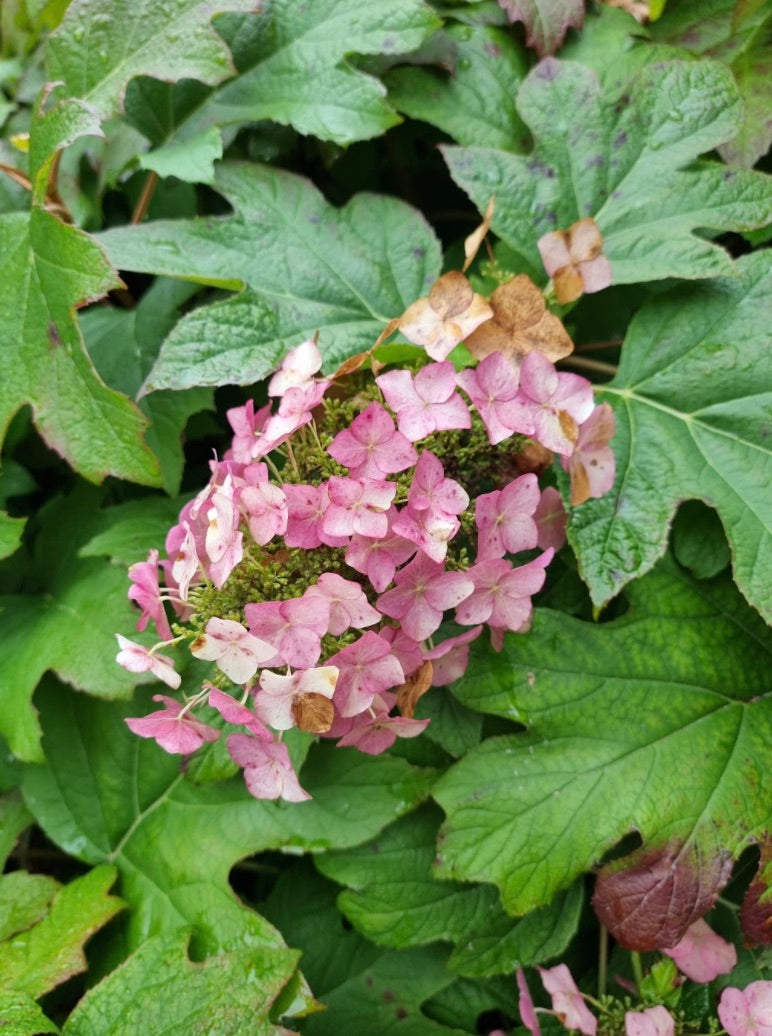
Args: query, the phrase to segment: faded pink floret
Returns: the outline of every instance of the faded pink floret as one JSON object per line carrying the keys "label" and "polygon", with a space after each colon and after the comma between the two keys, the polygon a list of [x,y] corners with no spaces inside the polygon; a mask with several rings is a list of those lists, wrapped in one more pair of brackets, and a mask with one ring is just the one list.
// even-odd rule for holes
{"label": "faded pink floret", "polygon": [[335,690],[339,672],[335,666],[328,665],[323,667],[299,670],[289,675],[280,675],[265,669],[261,674],[259,683],[260,689],[255,696],[255,707],[258,717],[276,730],[287,730],[297,725],[292,712],[292,705],[297,698],[306,694],[315,693],[331,699]]}
{"label": "faded pink floret", "polygon": [[379,636],[390,644],[392,652],[401,664],[406,679],[420,668],[424,660],[422,643],[413,639],[407,635],[401,627],[383,626],[379,632]]}
{"label": "faded pink floret", "polygon": [[534,1004],[527,983],[522,966],[519,966],[516,973],[516,978],[519,994],[519,1003],[518,1007],[523,1025],[530,1030],[532,1036],[541,1036],[541,1031],[539,1022],[536,1014]]}
{"label": "faded pink floret", "polygon": [[430,719],[418,720],[401,716],[390,717],[389,713],[394,703],[394,695],[377,695],[372,701],[372,712],[364,712],[354,717],[348,728],[339,738],[338,747],[355,747],[364,754],[378,755],[390,748],[398,737],[417,737],[428,725]]}
{"label": "faded pink floret", "polygon": [[664,1006],[658,1005],[639,1012],[625,1012],[625,1030],[626,1036],[675,1036],[675,1023],[674,1019]]}
{"label": "faded pink floret", "polygon": [[447,554],[448,544],[461,527],[457,517],[435,511],[417,510],[409,503],[393,520],[391,529],[394,533],[415,544],[423,553],[436,562],[443,562]]}
{"label": "faded pink floret", "polygon": [[466,509],[469,503],[469,496],[460,484],[452,479],[445,477],[443,466],[440,460],[430,451],[424,450],[416,465],[408,495],[409,505],[416,510],[427,510],[432,513],[446,515],[459,515]]}
{"label": "faded pink floret", "polygon": [[292,766],[286,745],[280,742],[266,743],[246,734],[234,733],[227,738],[227,749],[230,756],[237,765],[243,767],[246,786],[251,795],[259,799],[276,799],[281,798],[291,802],[298,802],[310,799],[310,795],[302,789]]}
{"label": "faded pink floret", "polygon": [[532,436],[534,429],[533,418],[519,391],[520,378],[517,367],[500,352],[494,352],[484,358],[475,369],[466,369],[458,373],[457,380],[474,404],[487,430],[490,442],[494,445],[507,439],[515,432]]}
{"label": "faded pink floret", "polygon": [[118,664],[128,671],[136,673],[150,672],[173,689],[180,687],[181,677],[174,669],[172,660],[166,656],[154,652],[144,646],[130,640],[119,634],[115,634],[120,650],[115,658]]}
{"label": "faded pink floret", "polygon": [[324,606],[329,609],[329,616],[327,632],[337,636],[352,628],[361,629],[380,621],[382,617],[379,612],[370,605],[360,585],[344,578],[335,573],[323,573],[315,584],[306,591],[303,597],[311,601],[317,596],[324,598]]}
{"label": "faded pink floret", "polygon": [[475,502],[475,519],[478,531],[477,561],[503,557],[505,553],[513,554],[535,547],[538,540],[538,530],[533,516],[540,500],[540,493],[536,476],[530,472],[517,478],[503,489],[480,495]]}
{"label": "faded pink floret", "polygon": [[266,641],[275,648],[276,654],[264,664],[270,668],[282,663],[307,670],[315,665],[321,653],[321,638],[327,631],[329,620],[329,606],[324,598],[308,598],[304,596],[286,601],[253,603],[245,605],[245,615],[251,631],[256,637]]}
{"label": "faded pink floret", "polygon": [[328,662],[338,668],[339,674],[335,695],[335,703],[338,714],[343,717],[350,717],[358,714],[370,706],[375,696],[403,683],[404,673],[388,642],[372,631],[368,631],[356,641],[331,657]]}
{"label": "faded pink floret", "polygon": [[772,981],[760,980],[750,984],[743,990],[733,987],[724,988],[718,1006],[718,1018],[730,1036],[772,1036]]}
{"label": "faded pink floret", "polygon": [[234,433],[231,449],[226,456],[242,463],[248,463],[259,455],[259,444],[264,426],[271,412],[270,403],[255,413],[253,400],[248,400],[244,406],[230,409],[225,412]]}
{"label": "faded pink floret", "polygon": [[240,510],[246,517],[250,533],[257,544],[263,546],[276,536],[286,532],[288,519],[288,507],[286,495],[282,489],[269,481],[266,464],[250,464],[243,472],[243,483],[239,488],[238,501]]}
{"label": "faded pink floret", "polygon": [[353,478],[362,479],[381,479],[390,474],[401,472],[416,463],[418,456],[410,441],[397,429],[387,411],[378,402],[373,402],[355,418],[350,427],[338,433],[328,448],[329,455],[349,469]]}
{"label": "faded pink floret", "polygon": [[[345,556],[346,563],[356,571],[366,575],[374,589],[379,593],[385,590],[394,578],[396,569],[410,558],[417,551],[417,545],[400,536],[392,535],[385,539],[377,539],[354,534]],[[392,509],[390,513],[391,521],[396,515],[396,510]]]}
{"label": "faded pink floret", "polygon": [[261,740],[269,742],[273,740],[273,735],[251,710],[246,706],[239,703],[228,694],[222,691],[211,684],[204,684],[203,689],[209,691],[208,704],[217,710],[228,723],[245,727]]}
{"label": "faded pink floret", "polygon": [[260,456],[264,456],[277,446],[282,444],[296,431],[312,420],[312,410],[320,403],[329,384],[328,380],[309,383],[302,388],[296,387],[288,388],[282,397],[277,413],[271,416],[266,423],[263,434],[258,447]]}
{"label": "faded pink floret", "polygon": [[696,982],[705,983],[713,981],[717,976],[731,972],[737,963],[737,952],[735,946],[718,935],[702,918],[690,925],[682,939],[672,948],[664,948],[660,951],[670,957],[684,975]]}
{"label": "faded pink floret", "polygon": [[396,413],[399,429],[411,442],[415,442],[436,431],[471,428],[471,419],[467,405],[456,392],[455,367],[449,362],[430,364],[420,369],[414,379],[409,371],[399,370],[388,372],[375,379],[390,407]]}
{"label": "faded pink floret", "polygon": [[561,413],[567,414],[579,425],[588,419],[594,408],[592,385],[581,376],[557,371],[552,363],[541,353],[534,351],[522,358],[520,370],[520,390],[523,400],[530,410],[535,438],[547,448],[569,457],[575,447],[576,437],[567,432]]}
{"label": "faded pink floret", "polygon": [[243,533],[238,529],[239,521],[239,514],[235,504],[233,479],[228,475],[223,483],[212,496],[212,505],[207,512],[208,524],[205,542],[206,552],[210,561],[208,573],[213,582],[218,589],[222,587],[233,569],[243,559]]}
{"label": "faded pink floret", "polygon": [[372,537],[384,537],[388,531],[388,519],[387,515],[395,495],[397,487],[395,483],[377,479],[360,480],[333,476],[328,481],[328,494],[329,502],[322,520],[323,531],[334,536],[348,536],[355,534]]}
{"label": "faded pink floret", "polygon": [[482,632],[483,626],[479,625],[463,633],[449,638],[430,650],[424,652],[423,658],[433,662],[432,686],[446,686],[461,678],[465,673],[468,663],[470,645]]}
{"label": "faded pink floret", "polygon": [[133,584],[128,591],[129,600],[134,600],[141,609],[142,613],[135,628],[140,632],[146,628],[149,620],[153,620],[159,636],[164,640],[172,640],[172,633],[165,612],[160,590],[158,570],[159,554],[158,549],[150,549],[146,561],[131,565],[128,571],[129,577]]}
{"label": "faded pink floret", "polygon": [[395,579],[396,586],[379,597],[376,605],[382,613],[400,621],[406,633],[414,640],[421,641],[431,635],[441,624],[445,610],[456,606],[473,592],[474,584],[467,574],[462,572],[446,572],[443,565],[421,553],[404,568],[397,573]]}
{"label": "faded pink floret", "polygon": [[328,487],[326,482],[319,486],[286,484],[283,488],[287,501],[288,509],[288,521],[284,538],[287,546],[313,549],[323,543],[329,546],[344,546],[348,544],[348,536],[334,536],[325,532],[323,528],[323,518],[329,504]]}
{"label": "faded pink floret", "polygon": [[171,562],[171,575],[177,586],[179,596],[182,601],[187,601],[190,585],[199,574],[201,567],[198,550],[194,534],[188,523],[184,522],[173,527],[167,536],[165,545],[167,554]]}
{"label": "faded pink floret", "polygon": [[[561,462],[564,469],[570,472],[573,498],[575,486],[579,483],[586,483],[587,495],[592,498],[599,498],[611,489],[615,480],[615,456],[609,444],[615,429],[614,413],[609,404],[604,403],[596,407],[590,415],[579,427],[577,440],[570,458],[561,457]],[[586,499],[583,494],[580,502]]]}
{"label": "faded pink floret", "polygon": [[536,522],[538,534],[537,545],[542,551],[551,547],[556,552],[562,548],[566,541],[566,531],[567,515],[559,491],[553,487],[546,487],[541,494],[540,499],[533,517]]}
{"label": "faded pink floret", "polygon": [[195,751],[205,742],[215,741],[219,736],[219,731],[196,719],[188,712],[180,714],[184,706],[173,698],[163,695],[154,695],[152,700],[164,703],[164,708],[138,718],[127,718],[125,722],[131,731],[141,737],[154,739],[163,749],[171,754],[188,754]]}
{"label": "faded pink floret", "polygon": [[254,636],[236,621],[213,617],[208,620],[204,634],[199,635],[192,644],[190,650],[195,657],[207,661],[215,661],[221,670],[229,679],[238,684],[244,684],[255,675],[260,664],[264,664],[274,656],[275,648],[270,644]]}
{"label": "faded pink floret", "polygon": [[555,553],[550,549],[525,565],[515,568],[506,559],[494,559],[478,563],[466,572],[474,583],[474,590],[456,609],[456,621],[463,625],[473,625],[483,623],[517,632],[526,629],[530,623],[532,611],[531,596],[543,587],[546,567]]}
{"label": "faded pink floret", "polygon": [[568,968],[564,963],[550,969],[538,968],[544,986],[551,997],[554,1012],[566,1028],[578,1030],[586,1036],[596,1036],[597,1021],[587,1007],[582,996],[575,983]]}
{"label": "faded pink floret", "polygon": [[270,396],[282,396],[290,388],[304,388],[312,382],[314,374],[318,372],[322,365],[322,357],[316,343],[313,339],[308,339],[288,352],[284,358],[278,371],[274,374],[269,382],[267,391]]}

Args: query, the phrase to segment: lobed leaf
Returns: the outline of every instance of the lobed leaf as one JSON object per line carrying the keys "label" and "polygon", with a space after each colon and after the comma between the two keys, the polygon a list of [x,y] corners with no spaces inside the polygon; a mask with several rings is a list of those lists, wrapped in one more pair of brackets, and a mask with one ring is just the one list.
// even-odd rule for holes
{"label": "lobed leaf", "polygon": [[765,756],[772,727],[772,703],[764,680],[772,647],[766,627],[725,578],[696,584],[667,561],[631,588],[629,611],[612,621],[597,626],[542,609],[537,610],[533,629],[526,637],[508,636],[502,655],[475,643],[468,673],[453,689],[466,705],[529,724],[527,734],[490,738],[449,770],[433,793],[448,816],[440,835],[439,877],[495,882],[507,911],[519,915],[547,902],[629,833],[639,833],[648,852],[678,843],[707,861],[734,856],[771,827],[772,786]]}
{"label": "lobed leaf", "polygon": [[506,12],[510,22],[521,22],[525,25],[527,45],[534,48],[541,58],[547,54],[554,54],[561,44],[569,27],[580,29],[584,21],[585,9],[584,0],[499,0],[499,4]]}
{"label": "lobed leaf", "polygon": [[[334,370],[345,359],[370,347],[390,318],[400,315],[411,302],[425,294],[440,273],[440,250],[436,236],[420,214],[399,200],[375,195],[357,195],[340,210],[329,205],[309,180],[266,166],[225,163],[218,168],[217,186],[237,211],[232,217],[157,222],[107,231],[98,237],[118,267],[235,287],[245,282],[259,297],[249,294],[195,312],[169,336],[147,381],[147,389],[188,387],[194,384],[248,384],[267,374],[286,349],[319,332],[326,370]],[[238,349],[230,349],[233,332],[237,334]],[[257,324],[250,338],[249,325],[253,318]]]}
{"label": "lobed leaf", "polygon": [[666,549],[668,528],[680,501],[697,498],[716,510],[730,544],[735,582],[746,597],[766,618],[772,617],[772,519],[767,488],[772,478],[772,456],[767,440],[772,374],[766,314],[772,298],[772,274],[764,251],[737,260],[738,277],[671,291],[644,305],[629,326],[617,376],[598,393],[615,408],[616,432],[613,443],[617,459],[617,483],[604,498],[572,510],[568,536],[579,557],[582,574],[597,605],[603,604],[630,580],[648,571]]}
{"label": "lobed leaf", "polygon": [[271,1006],[294,972],[298,956],[297,951],[275,947],[242,948],[194,963],[187,955],[189,933],[181,929],[175,932],[150,938],[120,967],[87,993],[69,1017],[62,1032],[68,1036],[101,1036],[108,1030],[112,1036],[134,1036],[137,1032],[160,1033],[171,1036],[208,1036],[212,1033],[229,1034],[249,1033],[255,1036],[280,1036],[290,1031],[270,1021]]}
{"label": "lobed leaf", "polygon": [[518,94],[517,109],[533,134],[536,143],[531,157],[493,149],[443,147],[453,179],[467,192],[482,213],[492,193],[498,199],[492,226],[535,277],[544,279],[536,242],[546,232],[567,228],[582,217],[593,217],[602,233],[615,285],[669,277],[699,278],[733,274],[733,262],[723,248],[695,234],[695,229],[740,230],[763,226],[772,219],[772,179],[761,173],[727,169],[719,163],[693,163],[698,156],[729,139],[734,133],[741,106],[732,77],[722,65],[711,61],[669,62],[644,68],[631,87],[628,104],[616,106],[606,101],[593,71],[577,63],[545,59],[528,75]]}
{"label": "lobed leaf", "polygon": [[301,782],[314,799],[296,806],[251,798],[240,777],[216,784],[196,785],[185,779],[178,758],[166,754],[153,742],[144,741],[130,734],[123,717],[147,711],[149,695],[142,695],[143,706],[109,706],[73,695],[63,688],[42,688],[37,698],[45,733],[46,765],[28,769],[24,784],[25,799],[39,824],[65,851],[87,862],[112,861],[122,873],[121,893],[132,908],[127,940],[134,947],[149,935],[193,923],[198,944],[210,953],[241,943],[249,931],[258,944],[276,945],[277,935],[266,922],[237,903],[228,884],[229,871],[241,858],[266,849],[319,852],[364,841],[424,798],[433,774],[419,770],[392,756],[373,758],[327,745],[314,746],[301,772]]}

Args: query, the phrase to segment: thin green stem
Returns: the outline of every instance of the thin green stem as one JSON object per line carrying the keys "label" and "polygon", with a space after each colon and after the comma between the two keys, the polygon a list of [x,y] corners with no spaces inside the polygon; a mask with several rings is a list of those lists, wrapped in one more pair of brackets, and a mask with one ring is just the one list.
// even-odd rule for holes
{"label": "thin green stem", "polygon": [[641,957],[639,952],[635,951],[631,951],[631,963],[636,985],[639,991],[643,980],[643,970]]}

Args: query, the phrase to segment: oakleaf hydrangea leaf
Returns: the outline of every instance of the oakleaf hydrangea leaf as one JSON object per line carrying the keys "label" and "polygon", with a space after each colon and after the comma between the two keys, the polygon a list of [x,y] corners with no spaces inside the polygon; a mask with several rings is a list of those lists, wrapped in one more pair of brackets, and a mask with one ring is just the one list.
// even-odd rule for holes
{"label": "oakleaf hydrangea leaf", "polygon": [[526,44],[534,48],[541,57],[550,54],[554,54],[561,44],[569,27],[580,29],[583,23],[585,10],[584,0],[499,0],[500,5],[508,15],[510,22],[522,22],[526,30]]}
{"label": "oakleaf hydrangea leaf", "polygon": [[369,757],[323,744],[312,748],[301,774],[301,782],[314,798],[288,809],[285,803],[252,799],[240,776],[222,783],[195,786],[180,770],[179,758],[164,753],[155,743],[139,740],[128,729],[123,718],[149,712],[149,694],[130,706],[107,705],[69,693],[65,688],[42,688],[36,697],[45,733],[46,765],[28,769],[24,787],[26,799],[37,821],[64,850],[87,862],[113,861],[122,873],[121,894],[132,908],[128,938],[134,947],[145,937],[183,924],[195,924],[197,945],[212,953],[251,937],[263,944],[277,945],[277,935],[260,916],[236,903],[227,879],[235,862],[256,852],[271,849],[323,851],[364,841],[424,798],[433,775],[391,756]]}
{"label": "oakleaf hydrangea leaf", "polygon": [[468,674],[453,686],[464,704],[528,724],[527,733],[489,738],[441,777],[434,794],[448,817],[440,835],[439,877],[496,882],[506,910],[518,915],[547,902],[629,833],[639,832],[646,852],[677,844],[706,861],[736,856],[772,824],[772,774],[767,763],[772,726],[772,702],[767,682],[772,646],[768,632],[757,614],[746,606],[728,578],[695,584],[668,560],[631,588],[629,610],[621,617],[599,626],[537,608],[533,630],[525,637],[508,637],[501,655],[476,643]]}
{"label": "oakleaf hydrangea leaf", "polygon": [[4,1036],[37,1036],[44,1033],[60,1033],[59,1028],[46,1017],[33,998],[23,993],[0,991],[0,1015],[4,1028]]}
{"label": "oakleaf hydrangea leaf", "polygon": [[528,67],[525,53],[511,34],[497,26],[478,26],[453,25],[445,31],[457,49],[454,69],[449,73],[417,66],[397,66],[383,77],[389,91],[389,100],[399,111],[437,126],[462,145],[492,147],[515,151],[526,150],[529,135],[513,105],[517,87],[524,77]]}
{"label": "oakleaf hydrangea leaf", "polygon": [[58,28],[49,39],[47,47],[49,79],[63,81],[66,91],[89,103],[105,118],[120,110],[127,83],[137,75],[152,75],[169,81],[188,77],[214,86],[234,72],[228,49],[211,24],[213,16],[221,12],[253,9],[253,0],[167,0],[162,4],[149,0],[73,0]]}
{"label": "oakleaf hydrangea leaf", "polygon": [[32,212],[0,216],[0,310],[3,314],[3,376],[0,380],[0,438],[4,435],[11,417],[26,403],[32,406],[35,425],[47,443],[87,479],[98,482],[110,474],[153,486],[159,482],[158,463],[141,440],[145,420],[130,400],[105,386],[97,376],[86,353],[72,312],[84,301],[96,299],[121,283],[95,240],[73,226],[66,225],[45,210],[36,208]]}
{"label": "oakleaf hydrangea leaf", "polygon": [[40,760],[40,730],[31,699],[40,678],[50,669],[79,689],[107,698],[127,697],[137,679],[115,665],[114,630],[131,628],[137,617],[126,598],[128,581],[124,567],[107,563],[102,557],[77,557],[78,546],[92,538],[102,526],[98,509],[101,493],[90,487],[55,501],[38,514],[42,529],[36,544],[36,557],[27,570],[28,592],[0,594],[0,731],[17,757],[30,761]]}
{"label": "oakleaf hydrangea leaf", "polygon": [[701,278],[733,273],[732,260],[720,246],[694,234],[696,229],[749,230],[772,221],[772,178],[757,172],[729,169],[717,162],[694,163],[699,156],[732,137],[742,107],[731,75],[723,65],[710,61],[674,61],[644,68],[631,86],[629,103],[619,107],[606,100],[594,72],[582,65],[549,58],[538,64],[524,81],[517,98],[517,109],[536,139],[533,154],[524,157],[496,149],[444,147],[444,153],[453,177],[483,213],[493,193],[497,200],[492,226],[534,276],[544,278],[536,241],[547,232],[566,229],[581,218],[592,217],[600,229],[615,284],[656,280],[666,277]]}
{"label": "oakleaf hydrangea leaf", "polygon": [[180,930],[150,938],[122,965],[86,994],[69,1017],[63,1031],[66,1036],[100,1036],[108,1031],[114,1036],[135,1036],[138,1032],[157,1033],[185,1033],[191,1036],[205,1036],[212,1033],[248,1033],[252,1036],[288,1036],[289,1030],[273,1024],[269,1016],[272,1005],[292,975],[299,955],[296,951],[274,947],[246,947],[193,963],[186,954],[190,931]]}
{"label": "oakleaf hydrangea leaf", "polygon": [[617,376],[598,393],[615,408],[616,430],[613,444],[617,459],[617,484],[603,499],[591,501],[571,513],[569,536],[596,605],[604,603],[630,580],[649,570],[665,550],[669,526],[678,503],[696,497],[717,511],[729,541],[735,579],[744,596],[768,618],[772,617],[772,520],[768,488],[772,480],[772,457],[768,437],[772,360],[770,356],[767,315],[772,299],[772,280],[767,253],[762,251],[737,260],[738,277],[673,291],[644,305],[629,326]]}
{"label": "oakleaf hydrangea leaf", "polygon": [[[117,870],[110,866],[101,866],[60,888],[57,882],[38,875],[23,875],[24,881],[19,881],[22,871],[7,875],[0,880],[0,896],[2,896],[2,884],[10,880],[14,886],[14,901],[21,895],[27,900],[26,906],[33,908],[24,927],[0,944],[0,986],[6,990],[15,990],[37,998],[74,975],[86,970],[86,961],[82,947],[84,942],[125,906],[121,900],[108,894],[108,890],[115,880]],[[40,891],[49,901],[44,915],[40,917]],[[45,881],[48,889],[41,889],[41,878]]]}
{"label": "oakleaf hydrangea leaf", "polygon": [[314,4],[298,5],[296,0],[275,0],[255,18],[226,20],[223,31],[232,46],[240,75],[218,89],[186,127],[185,135],[207,126],[268,119],[293,126],[298,132],[345,145],[380,134],[401,120],[386,101],[386,90],[377,79],[344,61],[348,55],[385,54],[391,56],[416,49],[440,23],[433,9],[421,0],[370,0],[364,5],[358,0],[315,0]]}
{"label": "oakleaf hydrangea leaf", "polygon": [[473,885],[434,880],[431,871],[439,822],[438,810],[428,806],[393,823],[372,841],[352,849],[335,851],[316,857],[316,866],[323,874],[348,887],[337,899],[339,909],[359,932],[379,945],[400,948],[444,940],[456,946],[448,964],[453,971],[477,977],[511,973],[513,961],[531,965],[562,953],[575,933],[582,901],[581,888],[577,885],[549,905],[516,922],[501,910],[497,891],[491,885]]}
{"label": "oakleaf hydrangea leaf", "polygon": [[[397,199],[368,194],[357,195],[339,210],[328,204],[314,186],[305,179],[274,168],[234,163],[219,166],[216,186],[232,204],[237,214],[220,219],[161,221],[107,231],[99,237],[114,261],[123,269],[159,273],[232,288],[246,282],[260,298],[247,294],[192,314],[162,348],[157,365],[147,378],[147,389],[189,387],[194,384],[246,384],[264,376],[286,350],[318,332],[326,370],[333,370],[346,358],[370,347],[390,319],[400,315],[411,302],[425,294],[440,272],[440,248],[431,229],[418,212]],[[234,324],[242,349],[230,348]],[[249,316],[257,317],[253,339],[249,339]],[[202,331],[208,327],[207,344],[202,346]]]}
{"label": "oakleaf hydrangea leaf", "polygon": [[20,542],[26,522],[26,519],[10,517],[6,512],[0,510],[0,559],[8,556],[16,550]]}

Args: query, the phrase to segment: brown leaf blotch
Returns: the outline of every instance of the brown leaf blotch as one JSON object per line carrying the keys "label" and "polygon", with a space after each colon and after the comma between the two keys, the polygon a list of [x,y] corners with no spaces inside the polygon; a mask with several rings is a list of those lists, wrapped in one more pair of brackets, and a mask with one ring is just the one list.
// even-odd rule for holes
{"label": "brown leaf blotch", "polygon": [[674,946],[683,936],[690,925],[705,914],[712,906],[731,873],[731,857],[723,852],[705,853],[692,846],[687,848],[670,845],[658,850],[643,850],[626,859],[635,861],[623,867],[616,863],[602,869],[598,876],[592,902],[598,918],[620,945],[627,949],[642,952]]}

